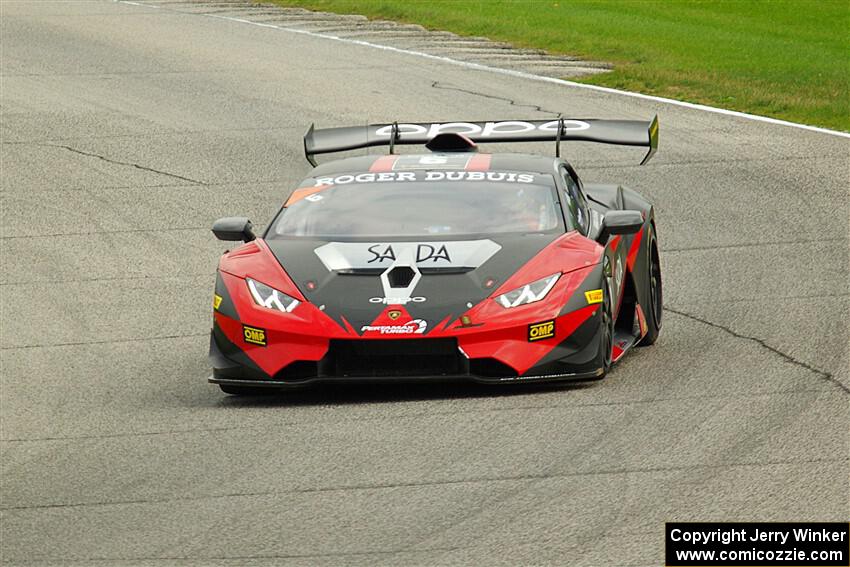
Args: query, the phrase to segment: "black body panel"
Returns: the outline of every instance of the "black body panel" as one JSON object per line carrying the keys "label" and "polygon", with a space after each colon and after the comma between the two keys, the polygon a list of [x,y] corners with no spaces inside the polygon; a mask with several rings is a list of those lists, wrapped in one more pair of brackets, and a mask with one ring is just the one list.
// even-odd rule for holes
{"label": "black body panel", "polygon": [[[505,235],[489,238],[502,248],[480,267],[467,271],[439,272],[421,268],[421,278],[415,288],[414,295],[426,299],[421,302],[410,302],[404,305],[412,319],[423,319],[432,327],[448,317],[455,318],[486,298],[523,265],[559,235],[555,234],[534,234],[530,235]],[[308,300],[316,305],[323,306],[325,313],[344,326],[343,317],[358,331],[364,326],[372,323],[388,305],[369,301],[384,296],[380,275],[383,269],[365,273],[338,273],[329,271],[314,251],[328,241],[296,239],[268,239],[267,243],[275,256]],[[445,242],[461,242],[456,239]]]}
{"label": "black body panel", "polygon": [[610,144],[646,147],[650,148],[642,163],[646,163],[658,147],[658,124],[656,116],[652,121],[558,118],[554,120],[523,120],[475,122],[374,124],[366,126],[339,127],[315,130],[313,124],[303,138],[306,158],[315,165],[313,156],[320,154],[339,152],[375,146],[388,146],[392,149],[395,145],[424,145],[440,134],[455,133],[462,135],[473,142],[490,142],[494,143],[546,141],[586,141]]}

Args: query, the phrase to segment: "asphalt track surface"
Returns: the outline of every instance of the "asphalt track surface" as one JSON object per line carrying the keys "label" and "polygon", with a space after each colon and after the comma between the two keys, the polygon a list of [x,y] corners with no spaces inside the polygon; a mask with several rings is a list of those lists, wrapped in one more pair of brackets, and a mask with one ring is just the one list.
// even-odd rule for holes
{"label": "asphalt track surface", "polygon": [[[665,520],[846,520],[850,516],[848,446],[848,219],[850,142],[846,138],[522,79],[220,19],[112,2],[2,2],[2,384],[2,560],[10,564],[253,565],[428,564],[661,565]],[[262,226],[308,168],[301,154],[301,136],[310,121],[325,126],[375,121],[546,117],[556,112],[579,117],[661,118],[661,149],[654,162],[639,168],[640,150],[578,144],[567,150],[584,179],[621,181],[647,194],[657,205],[667,308],[660,342],[627,357],[605,381],[582,387],[488,389],[463,385],[328,388],[261,399],[230,398],[205,382],[215,260],[225,247],[208,230],[216,217],[244,213]]]}

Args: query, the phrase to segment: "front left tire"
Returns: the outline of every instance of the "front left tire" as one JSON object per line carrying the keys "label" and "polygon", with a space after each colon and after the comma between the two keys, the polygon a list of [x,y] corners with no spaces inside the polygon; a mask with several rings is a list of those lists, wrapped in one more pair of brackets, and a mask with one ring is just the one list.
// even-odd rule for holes
{"label": "front left tire", "polygon": [[599,352],[597,356],[598,364],[602,371],[598,378],[601,379],[606,376],[612,364],[613,350],[614,321],[613,314],[613,309],[608,281],[603,288],[603,298],[601,319],[600,326],[601,333],[599,344]]}

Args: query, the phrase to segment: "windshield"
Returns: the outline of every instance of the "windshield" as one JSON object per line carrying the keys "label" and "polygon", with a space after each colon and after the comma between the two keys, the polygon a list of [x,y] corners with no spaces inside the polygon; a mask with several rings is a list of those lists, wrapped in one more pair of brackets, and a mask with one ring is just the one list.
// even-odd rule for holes
{"label": "windshield", "polygon": [[513,172],[407,171],[399,172],[353,174],[311,179],[302,187],[294,191],[269,231],[268,237],[299,237],[329,240],[364,237],[398,238],[411,237],[469,236],[485,234],[534,233],[563,230],[563,219],[556,198],[557,193],[552,176]]}

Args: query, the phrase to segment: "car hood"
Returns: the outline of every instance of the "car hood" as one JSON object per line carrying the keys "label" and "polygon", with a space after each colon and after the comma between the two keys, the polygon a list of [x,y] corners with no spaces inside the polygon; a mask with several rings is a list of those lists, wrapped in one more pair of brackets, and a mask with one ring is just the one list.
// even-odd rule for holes
{"label": "car hood", "polygon": [[[265,243],[306,298],[345,328],[351,325],[358,333],[388,310],[402,305],[411,319],[424,321],[430,329],[440,324],[447,324],[489,296],[520,268],[561,235],[557,234],[532,234],[451,240],[340,242],[299,239],[268,239]],[[567,267],[553,266],[552,273]]]}

